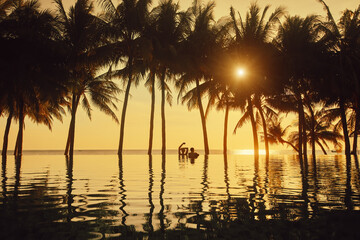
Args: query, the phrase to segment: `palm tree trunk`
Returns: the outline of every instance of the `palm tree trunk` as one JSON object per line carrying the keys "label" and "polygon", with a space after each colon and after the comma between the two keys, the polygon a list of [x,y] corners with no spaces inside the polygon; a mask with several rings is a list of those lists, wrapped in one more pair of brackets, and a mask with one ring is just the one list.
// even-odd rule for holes
{"label": "palm tree trunk", "polygon": [[350,142],[348,132],[347,121],[345,111],[345,107],[344,100],[342,96],[340,96],[339,102],[341,117],[343,132],[344,136],[345,148],[345,152],[346,158],[350,158]]}
{"label": "palm tree trunk", "polygon": [[312,157],[314,161],[316,157],[315,140],[315,118],[313,110],[310,103],[309,105],[308,103],[309,112],[310,110],[311,120],[311,141],[312,153]]}
{"label": "palm tree trunk", "polygon": [[[299,110],[302,125],[301,130],[303,131],[298,134],[300,134],[299,137],[299,139],[301,134],[302,136],[303,152],[303,156],[304,158],[306,164],[307,162],[307,137],[306,128],[305,119],[304,108],[303,106],[301,97],[300,96],[299,106],[300,112]],[[301,147],[302,146],[299,146],[299,150]]]}
{"label": "palm tree trunk", "polygon": [[325,155],[327,155],[327,153],[325,149],[322,144],[318,141],[315,142],[320,146],[320,147],[324,154]]}
{"label": "palm tree trunk", "polygon": [[18,145],[18,136],[16,139],[14,151],[13,155],[16,156],[17,155]]}
{"label": "palm tree trunk", "polygon": [[299,137],[298,146],[298,151],[300,162],[304,161],[303,160],[303,152],[302,148],[303,142],[303,137],[302,133],[303,125],[303,119],[301,113],[302,100],[301,97],[300,93],[297,91],[296,90],[296,94],[298,101],[297,108],[298,106],[298,131]]}
{"label": "palm tree trunk", "polygon": [[129,70],[127,87],[126,88],[125,95],[122,112],[120,130],[120,137],[118,151],[118,155],[122,155],[123,149],[124,132],[125,128],[125,121],[127,106],[130,90],[131,85],[132,81],[132,60],[133,62],[132,56],[130,56],[128,61],[129,65]]}
{"label": "palm tree trunk", "polygon": [[13,110],[11,109],[9,113],[9,116],[8,116],[5,130],[4,135],[3,141],[2,156],[6,156],[7,154],[8,141],[8,137],[10,129],[12,119],[13,115]]}
{"label": "palm tree trunk", "polygon": [[17,157],[21,156],[22,155],[22,151],[23,145],[22,146],[23,141],[23,137],[24,119],[24,104],[23,100],[20,100],[19,103],[19,127],[17,139],[15,151],[14,155]]}
{"label": "palm tree trunk", "polygon": [[69,152],[70,140],[70,135],[72,131],[71,128],[72,130],[72,126],[71,122],[70,122],[68,134],[66,145],[64,153],[65,156],[68,156]]}
{"label": "palm tree trunk", "polygon": [[166,69],[164,69],[162,73],[161,80],[161,113],[162,131],[162,150],[161,152],[163,156],[165,155],[166,151],[166,138],[165,113],[165,79]]}
{"label": "palm tree trunk", "polygon": [[196,81],[197,96],[199,108],[201,119],[203,132],[204,144],[205,155],[208,155],[209,153],[208,139],[207,134],[206,123],[205,116],[202,104],[199,85],[199,81],[197,78]]}
{"label": "palm tree trunk", "polygon": [[289,145],[296,151],[299,153],[300,150],[298,150],[302,148],[297,149],[299,148],[295,148],[297,147],[292,144],[292,143],[285,140],[283,140],[281,141]]}
{"label": "palm tree trunk", "polygon": [[263,129],[264,133],[264,138],[266,154],[266,159],[270,158],[269,157],[269,144],[267,130],[267,126],[265,117],[262,109],[260,105],[258,109],[259,110],[260,116],[262,120]]}
{"label": "palm tree trunk", "polygon": [[227,154],[227,139],[228,123],[229,107],[227,100],[226,101],[225,115],[224,124],[224,129],[223,146],[223,154]]}
{"label": "palm tree trunk", "polygon": [[73,157],[74,148],[75,130],[75,126],[76,114],[80,96],[75,96],[77,95],[73,94],[72,109],[70,126],[69,133],[70,142],[69,143],[69,155],[71,161]]}
{"label": "palm tree trunk", "polygon": [[254,153],[255,159],[258,159],[259,155],[259,147],[258,143],[257,128],[256,123],[253,112],[253,108],[251,98],[251,96],[248,96],[248,109],[251,121],[253,134],[254,148]]}
{"label": "palm tree trunk", "polygon": [[153,140],[153,136],[154,120],[155,102],[155,75],[152,71],[151,74],[151,84],[152,88],[151,97],[151,107],[150,122],[150,126],[149,141],[148,154],[151,155],[152,151]]}
{"label": "palm tree trunk", "polygon": [[353,149],[352,154],[357,155],[357,147],[358,133],[360,126],[359,127],[360,123],[360,111],[357,106],[355,109],[355,116],[356,114],[355,119],[356,117],[355,122],[355,127],[353,139]]}

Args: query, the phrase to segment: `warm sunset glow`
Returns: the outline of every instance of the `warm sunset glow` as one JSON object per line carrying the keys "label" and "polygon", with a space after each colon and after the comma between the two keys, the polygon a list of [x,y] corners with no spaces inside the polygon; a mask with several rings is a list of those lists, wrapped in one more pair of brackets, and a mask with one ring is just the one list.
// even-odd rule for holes
{"label": "warm sunset glow", "polygon": [[246,73],[244,69],[242,68],[237,68],[236,73],[237,77],[241,78],[245,76]]}
{"label": "warm sunset glow", "polygon": [[[235,151],[234,149],[233,154],[238,155],[254,155],[254,150],[252,149],[238,149],[236,150]],[[265,149],[259,149],[259,154],[261,155],[265,155],[266,153]]]}

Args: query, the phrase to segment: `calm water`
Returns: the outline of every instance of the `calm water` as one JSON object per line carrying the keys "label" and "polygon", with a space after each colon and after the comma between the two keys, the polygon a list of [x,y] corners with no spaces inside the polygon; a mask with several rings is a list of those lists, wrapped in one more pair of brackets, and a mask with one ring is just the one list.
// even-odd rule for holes
{"label": "calm water", "polygon": [[205,228],[208,223],[216,219],[225,221],[239,219],[278,219],[295,220],[311,217],[322,211],[333,210],[360,210],[360,175],[358,162],[353,159],[350,166],[343,156],[319,156],[315,164],[309,159],[309,168],[301,168],[299,162],[293,155],[274,155],[267,161],[262,157],[255,162],[253,156],[239,155],[229,155],[225,160],[223,155],[211,155],[207,158],[201,156],[193,162],[188,159],[179,159],[177,155],[169,154],[164,158],[160,155],[154,155],[150,158],[141,152],[124,155],[121,161],[112,152],[96,152],[85,152],[75,155],[72,163],[67,161],[60,152],[31,152],[23,156],[21,162],[15,161],[11,155],[2,163],[0,205],[0,223],[9,227],[13,224],[29,224],[34,228],[54,228],[57,234],[64,234],[68,231],[82,231],[95,239],[118,236],[127,229],[146,232],[187,227],[192,228]]}

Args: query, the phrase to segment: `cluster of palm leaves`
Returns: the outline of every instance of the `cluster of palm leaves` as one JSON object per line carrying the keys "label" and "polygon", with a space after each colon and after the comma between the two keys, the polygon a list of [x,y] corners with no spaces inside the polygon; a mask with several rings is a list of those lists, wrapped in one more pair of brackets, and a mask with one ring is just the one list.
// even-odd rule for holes
{"label": "cluster of palm leaves", "polygon": [[[25,115],[50,127],[54,116],[60,120],[66,106],[72,114],[65,154],[72,156],[74,148],[76,110],[80,103],[91,117],[91,102],[118,121],[113,111],[118,95],[121,91],[113,81],[116,77],[123,82],[124,96],[120,125],[119,155],[123,153],[125,121],[131,86],[135,86],[144,78],[151,95],[150,132],[148,154],[152,152],[155,99],[155,89],[157,84],[161,92],[162,155],[166,150],[166,130],[165,111],[166,101],[171,104],[173,84],[178,91],[178,99],[190,109],[199,108],[203,133],[205,154],[209,153],[206,118],[212,106],[225,110],[224,133],[224,152],[227,152],[228,111],[238,109],[244,113],[234,131],[250,120],[253,132],[255,156],[259,155],[259,127],[261,127],[267,156],[269,155],[269,142],[288,144],[302,156],[306,157],[308,142],[315,157],[315,146],[317,143],[325,154],[329,142],[339,147],[344,140],[346,154],[350,154],[350,136],[354,136],[354,149],[355,153],[360,121],[359,51],[360,41],[360,6],[353,11],[345,10],[338,24],[324,1],[318,0],[325,8],[328,20],[322,20],[319,16],[311,15],[304,18],[286,15],[281,6],[268,15],[270,6],[261,9],[256,3],[252,3],[244,18],[231,8],[228,16],[215,21],[213,14],[215,3],[194,0],[191,7],[183,11],[178,4],[171,0],[162,0],[153,8],[151,0],[123,0],[117,3],[111,0],[97,0],[102,12],[98,16],[94,12],[94,3],[90,0],[78,0],[67,12],[61,0],[53,1],[57,8],[56,15],[40,9],[37,1],[16,1],[0,0],[0,9],[1,63],[0,112],[8,118],[4,139],[3,154],[7,149],[7,138],[12,118],[19,121],[19,131],[15,152],[21,155]],[[281,125],[281,115],[291,113],[298,114],[297,130],[289,135]],[[234,72],[237,65],[248,69],[245,81],[237,81]]]}

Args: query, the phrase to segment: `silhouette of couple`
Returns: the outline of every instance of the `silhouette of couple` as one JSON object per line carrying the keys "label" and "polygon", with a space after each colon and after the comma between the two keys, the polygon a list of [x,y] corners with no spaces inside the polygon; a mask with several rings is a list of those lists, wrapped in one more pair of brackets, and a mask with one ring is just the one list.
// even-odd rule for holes
{"label": "silhouette of couple", "polygon": [[188,147],[184,147],[182,146],[186,143],[184,142],[179,146],[178,151],[179,156],[187,156],[192,159],[196,159],[199,155],[199,154],[195,152],[193,147],[190,148],[190,153]]}

